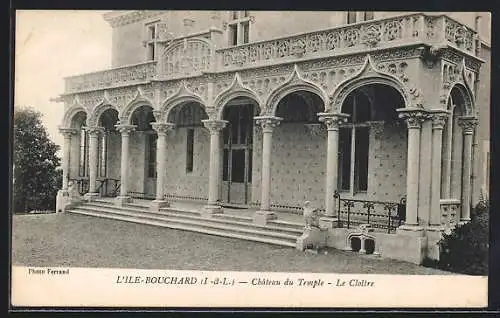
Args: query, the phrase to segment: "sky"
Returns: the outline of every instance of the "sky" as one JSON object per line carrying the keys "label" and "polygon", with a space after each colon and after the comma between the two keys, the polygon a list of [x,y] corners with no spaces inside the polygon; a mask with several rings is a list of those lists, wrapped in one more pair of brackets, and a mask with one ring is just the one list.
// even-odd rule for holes
{"label": "sky", "polygon": [[111,28],[104,20],[102,16],[105,11],[61,10],[19,10],[16,15],[16,25],[14,107],[25,106],[30,106],[39,111],[43,114],[43,123],[53,141],[62,147],[63,137],[58,131],[58,127],[61,123],[64,111],[63,103],[51,102],[50,98],[55,98],[64,92],[64,77],[110,68],[111,62]]}

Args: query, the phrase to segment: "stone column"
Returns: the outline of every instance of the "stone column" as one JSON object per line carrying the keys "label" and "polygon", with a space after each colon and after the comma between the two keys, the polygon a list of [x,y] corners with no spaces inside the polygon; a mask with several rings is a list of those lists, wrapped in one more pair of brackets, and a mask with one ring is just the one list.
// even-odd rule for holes
{"label": "stone column", "polygon": [[152,128],[156,131],[158,136],[157,141],[156,148],[157,146],[156,155],[157,175],[156,198],[155,200],[151,202],[151,206],[150,206],[153,211],[159,211],[160,208],[169,206],[169,202],[165,200],[164,196],[164,185],[166,166],[166,140],[168,132],[173,129],[175,125],[171,123],[152,123]]}
{"label": "stone column", "polygon": [[117,130],[121,133],[121,176],[120,195],[116,199],[117,205],[122,205],[125,203],[131,202],[132,200],[130,196],[128,196],[128,178],[129,162],[128,158],[129,152],[129,141],[130,133],[134,131],[136,127],[135,125],[116,125]]}
{"label": "stone column", "polygon": [[443,162],[442,181],[443,179],[442,191],[442,195],[441,195],[443,199],[449,199],[451,196],[450,192],[451,184],[451,170],[452,154],[452,150],[453,142],[452,144],[453,128],[453,113],[451,112],[448,116],[446,127],[447,131],[446,138],[446,151],[444,155]]}
{"label": "stone column", "polygon": [[71,150],[71,139],[73,135],[76,135],[77,131],[76,129],[59,127],[60,133],[64,135],[64,143],[62,163],[63,174],[62,189],[57,192],[56,199],[56,212],[65,212],[66,207],[70,204],[70,198],[68,190],[68,185],[70,174],[70,168],[71,156],[70,158]]}
{"label": "stone column", "polygon": [[448,117],[448,112],[439,110],[432,112],[432,141],[431,186],[431,206],[430,225],[440,227],[441,225],[441,207],[440,209],[442,170],[441,172],[442,152],[442,137],[444,126]]}
{"label": "stone column", "polygon": [[220,146],[220,132],[226,125],[228,121],[220,120],[201,120],[210,133],[210,152],[209,183],[208,200],[207,205],[202,209],[206,217],[216,213],[222,213],[223,210],[219,203],[220,171],[220,159],[221,155]]}
{"label": "stone column", "polygon": [[256,125],[260,125],[262,128],[263,139],[262,158],[261,196],[261,206],[259,211],[257,211],[254,217],[254,222],[258,224],[266,224],[268,220],[276,219],[277,217],[275,213],[271,211],[270,205],[271,179],[271,164],[272,142],[272,136],[274,128],[278,126],[282,118],[270,116],[262,116],[260,117],[255,117]]}
{"label": "stone column", "polygon": [[459,118],[459,124],[461,125],[463,133],[463,147],[462,192],[462,198],[461,202],[462,204],[460,222],[463,223],[470,221],[471,195],[471,181],[472,167],[471,163],[472,159],[472,145],[474,130],[477,123],[477,119],[472,116],[464,116]]}
{"label": "stone column", "polygon": [[402,231],[409,233],[413,232],[418,235],[423,234],[423,229],[418,223],[419,174],[420,139],[421,127],[422,123],[429,117],[425,110],[418,108],[404,108],[402,109],[398,109],[399,117],[404,119],[408,126],[408,147],[407,164],[406,209],[406,223],[398,228],[398,234]]}
{"label": "stone column", "polygon": [[334,222],[338,222],[335,212],[335,204],[334,193],[338,186],[338,158],[339,136],[339,126],[347,121],[349,115],[338,113],[317,113],[320,122],[324,122],[327,127],[328,132],[327,141],[327,153],[325,183],[325,216],[320,219],[321,224],[328,227],[334,227]]}
{"label": "stone column", "polygon": [[62,190],[67,191],[70,172],[70,166],[71,158],[70,160],[71,148],[71,142],[72,136],[77,134],[77,130],[72,128],[63,128],[59,128],[60,133],[64,136],[63,154],[62,163],[63,176],[62,185]]}
{"label": "stone column", "polygon": [[90,137],[89,144],[89,190],[87,194],[85,194],[85,198],[89,200],[99,196],[96,188],[98,168],[98,149],[99,135],[105,130],[101,127],[86,127]]}

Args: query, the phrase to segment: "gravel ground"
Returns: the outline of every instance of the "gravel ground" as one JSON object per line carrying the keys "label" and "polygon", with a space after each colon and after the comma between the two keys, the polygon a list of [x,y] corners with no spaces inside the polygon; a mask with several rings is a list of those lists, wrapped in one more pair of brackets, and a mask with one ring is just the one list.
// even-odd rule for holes
{"label": "gravel ground", "polygon": [[193,270],[291,272],[355,273],[374,274],[453,274],[451,273],[399,261],[380,258],[372,255],[361,255],[339,250],[329,249],[327,254],[312,254],[299,251],[292,248],[228,238],[125,222],[71,214],[52,214],[50,215],[17,215],[13,216],[12,239],[12,264],[24,266],[61,266],[82,267]]}

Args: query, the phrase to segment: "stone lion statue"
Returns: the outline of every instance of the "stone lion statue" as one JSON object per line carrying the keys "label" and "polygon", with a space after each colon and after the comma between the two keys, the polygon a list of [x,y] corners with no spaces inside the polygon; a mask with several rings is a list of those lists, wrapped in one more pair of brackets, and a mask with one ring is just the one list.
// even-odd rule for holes
{"label": "stone lion statue", "polygon": [[311,228],[316,227],[314,228],[319,228],[319,222],[320,214],[318,209],[312,206],[311,202],[307,200],[304,204],[303,211],[303,215],[305,224],[305,228]]}

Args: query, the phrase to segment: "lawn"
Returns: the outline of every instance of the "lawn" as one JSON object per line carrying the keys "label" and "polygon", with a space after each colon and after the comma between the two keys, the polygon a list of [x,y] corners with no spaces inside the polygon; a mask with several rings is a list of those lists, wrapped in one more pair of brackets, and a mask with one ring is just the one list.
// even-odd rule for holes
{"label": "lawn", "polygon": [[387,274],[453,274],[400,261],[380,258],[372,255],[361,255],[333,249],[329,249],[327,254],[312,254],[299,251],[291,248],[228,238],[125,222],[71,214],[52,214],[48,215],[17,215],[13,216],[12,239],[12,265],[31,266],[56,266],[126,268],[188,270],[208,270],[302,272]]}

